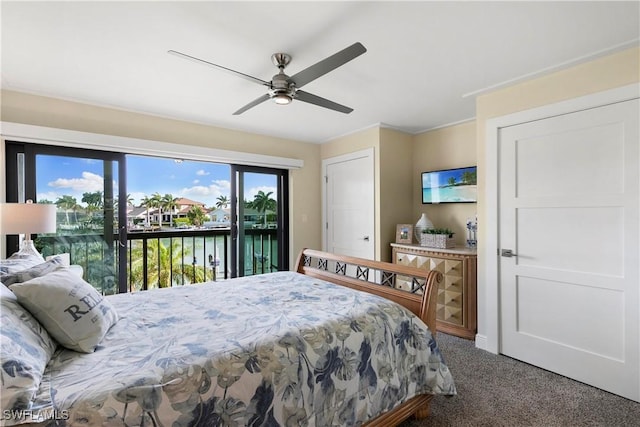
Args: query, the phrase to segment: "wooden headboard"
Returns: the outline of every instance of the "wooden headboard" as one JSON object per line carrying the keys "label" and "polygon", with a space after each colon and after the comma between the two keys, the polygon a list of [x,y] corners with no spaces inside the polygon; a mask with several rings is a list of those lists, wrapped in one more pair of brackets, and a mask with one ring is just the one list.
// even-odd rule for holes
{"label": "wooden headboard", "polygon": [[[442,273],[435,271],[427,271],[389,263],[333,254],[309,249],[303,249],[297,259],[296,268],[297,272],[362,291],[378,295],[391,300],[404,306],[423,320],[427,325],[435,337],[436,331],[436,305],[438,284],[443,278]],[[411,284],[411,290],[403,290],[396,287],[400,281]],[[413,292],[422,289],[421,295]]]}

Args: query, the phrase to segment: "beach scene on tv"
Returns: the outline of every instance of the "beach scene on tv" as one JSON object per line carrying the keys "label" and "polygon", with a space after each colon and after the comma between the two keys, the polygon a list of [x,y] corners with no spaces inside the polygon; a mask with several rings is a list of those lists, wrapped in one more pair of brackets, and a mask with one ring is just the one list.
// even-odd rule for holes
{"label": "beach scene on tv", "polygon": [[456,202],[460,203],[477,201],[477,178],[476,167],[469,167],[464,168],[427,172],[422,173],[422,203],[447,203]]}

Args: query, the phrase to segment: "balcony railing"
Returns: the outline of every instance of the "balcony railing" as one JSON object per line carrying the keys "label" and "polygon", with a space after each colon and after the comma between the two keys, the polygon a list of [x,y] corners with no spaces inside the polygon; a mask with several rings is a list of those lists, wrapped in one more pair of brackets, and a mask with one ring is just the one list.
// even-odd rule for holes
{"label": "balcony railing", "polygon": [[[219,229],[178,230],[128,233],[126,245],[127,253],[127,291],[131,292],[156,288],[177,286],[193,283],[230,279],[231,271],[231,241],[230,229]],[[119,248],[117,236],[113,236],[113,243],[111,251],[102,234],[79,234],[62,236],[39,236],[36,243],[42,254],[46,256],[65,252],[70,253],[71,263],[81,265],[84,270],[84,278],[104,294],[118,293],[117,279],[118,275],[117,261]],[[245,235],[243,276],[274,271],[278,269],[277,229],[245,229]]]}

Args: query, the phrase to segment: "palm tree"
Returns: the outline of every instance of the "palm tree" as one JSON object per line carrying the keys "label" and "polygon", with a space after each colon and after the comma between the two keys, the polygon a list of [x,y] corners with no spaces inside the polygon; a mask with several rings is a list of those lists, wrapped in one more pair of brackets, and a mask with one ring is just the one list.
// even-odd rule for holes
{"label": "palm tree", "polygon": [[149,197],[145,195],[141,201],[141,206],[144,206],[146,211],[146,226],[150,225],[149,208],[153,207],[153,200]]}
{"label": "palm tree", "polygon": [[81,201],[87,204],[86,211],[90,218],[93,218],[93,214],[103,209],[103,196],[101,191],[91,192],[92,193],[87,192],[83,193]]}
{"label": "palm tree", "polygon": [[147,275],[148,288],[158,287],[163,288],[191,283],[198,283],[207,280],[205,267],[184,263],[183,257],[191,256],[191,248],[181,246],[180,240],[171,240],[168,247],[159,239],[150,239],[147,244],[147,273],[143,268],[143,262],[142,245],[137,246],[132,249],[132,260],[129,271],[133,287],[132,291],[139,291],[142,287],[144,274]]}
{"label": "palm tree", "polygon": [[226,195],[219,195],[217,199],[216,206],[218,209],[222,209],[227,208],[230,202]]}
{"label": "palm tree", "polygon": [[265,193],[261,190],[255,195],[251,206],[259,212],[264,212],[264,225],[266,228],[267,220],[267,210],[275,210],[276,205],[276,201],[270,197],[274,193],[272,192]]}
{"label": "palm tree", "polygon": [[478,175],[474,172],[466,171],[462,173],[462,177],[461,178],[463,183],[468,184],[476,184],[477,180],[476,176]]}
{"label": "palm tree", "polygon": [[[127,208],[133,205],[133,197],[129,194],[127,194],[125,198]],[[119,207],[119,198],[116,197],[114,200],[114,210],[117,210]]]}
{"label": "palm tree", "polygon": [[69,225],[69,219],[68,212],[73,209],[77,206],[77,202],[76,198],[69,195],[64,195],[58,198],[55,203],[57,207],[65,211],[67,225]]}
{"label": "palm tree", "polygon": [[162,196],[158,193],[157,192],[153,194],[151,199],[152,203],[152,207],[158,208],[158,225],[160,230],[162,227]]}
{"label": "palm tree", "polygon": [[188,210],[187,216],[192,224],[195,226],[199,226],[203,224],[206,219],[206,215],[201,207],[197,205],[193,205],[189,211]]}
{"label": "palm tree", "polygon": [[173,227],[173,217],[174,209],[178,206],[177,203],[178,198],[174,198],[173,195],[169,194],[165,194],[162,198],[161,203],[163,208],[165,208],[169,213],[170,217],[170,227]]}
{"label": "palm tree", "polygon": [[452,186],[455,185],[456,181],[456,178],[454,177],[450,177],[448,180],[448,185]]}

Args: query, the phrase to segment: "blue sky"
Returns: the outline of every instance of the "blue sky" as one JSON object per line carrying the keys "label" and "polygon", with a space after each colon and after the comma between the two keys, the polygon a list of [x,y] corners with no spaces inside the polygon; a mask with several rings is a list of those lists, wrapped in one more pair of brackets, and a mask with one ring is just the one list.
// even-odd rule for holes
{"label": "blue sky", "polygon": [[[168,193],[176,197],[183,197],[204,203],[209,207],[215,206],[216,200],[221,194],[230,198],[230,166],[223,164],[189,161],[176,162],[172,159],[127,155],[127,191],[133,199],[136,207],[145,195],[151,196],[155,191],[163,195]],[[37,174],[37,200],[47,199],[54,202],[63,195],[71,195],[82,205],[81,201],[83,192],[103,191],[103,161],[97,160],[56,156],[38,155],[36,160]],[[276,199],[276,180],[274,176],[249,173],[245,177],[245,198],[251,200],[258,191],[273,192],[272,198]]]}

